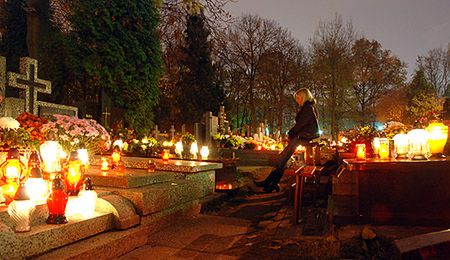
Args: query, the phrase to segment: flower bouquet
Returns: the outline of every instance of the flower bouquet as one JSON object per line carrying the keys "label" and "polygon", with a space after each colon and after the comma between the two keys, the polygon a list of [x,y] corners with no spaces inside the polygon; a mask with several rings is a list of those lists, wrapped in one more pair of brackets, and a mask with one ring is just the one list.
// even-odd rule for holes
{"label": "flower bouquet", "polygon": [[20,128],[20,123],[16,119],[9,117],[0,117],[0,147],[3,148],[15,147],[27,149],[33,147],[39,147],[39,141],[32,139],[30,133],[33,129],[28,129]]}
{"label": "flower bouquet", "polygon": [[109,150],[111,143],[109,134],[104,127],[99,124],[94,120],[88,119],[81,119],[64,115],[55,114],[52,120],[42,126],[42,130],[45,134],[52,132],[56,134],[56,139],[61,145],[66,152],[73,151],[77,149],[83,148],[87,149],[91,153],[100,153]]}

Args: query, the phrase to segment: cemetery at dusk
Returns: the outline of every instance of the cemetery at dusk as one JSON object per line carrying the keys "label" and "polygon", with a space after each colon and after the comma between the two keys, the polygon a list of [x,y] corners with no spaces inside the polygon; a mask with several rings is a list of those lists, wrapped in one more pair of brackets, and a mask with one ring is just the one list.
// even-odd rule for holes
{"label": "cemetery at dusk", "polygon": [[425,1],[394,0],[366,1],[178,0],[124,1],[0,0],[0,259],[450,259],[450,253],[450,15],[448,0]]}

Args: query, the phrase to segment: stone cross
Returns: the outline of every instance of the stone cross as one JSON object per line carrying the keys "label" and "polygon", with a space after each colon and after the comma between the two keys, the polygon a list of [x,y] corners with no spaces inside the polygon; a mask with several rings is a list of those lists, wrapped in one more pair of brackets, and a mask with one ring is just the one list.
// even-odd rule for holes
{"label": "stone cross", "polygon": [[7,72],[8,80],[8,86],[26,90],[25,91],[25,106],[24,111],[32,113],[36,115],[38,114],[38,106],[34,104],[37,102],[37,94],[42,93],[51,94],[51,82],[43,80],[38,78],[38,61],[34,59],[27,57],[20,57],[20,63],[19,74],[11,72]]}
{"label": "stone cross", "polygon": [[5,100],[6,78],[6,58],[1,56],[0,57],[0,117],[3,117],[4,115],[4,109],[5,105],[4,104]]}
{"label": "stone cross", "polygon": [[158,138],[160,131],[158,129],[158,125],[155,125],[154,134],[155,138]]}
{"label": "stone cross", "polygon": [[103,123],[107,128],[110,124],[110,120],[111,114],[109,111],[108,106],[105,106],[105,108],[103,112],[102,113]]}
{"label": "stone cross", "polygon": [[174,139],[176,130],[175,131],[174,125],[171,125],[171,127],[169,131],[170,131],[171,139],[172,141]]}

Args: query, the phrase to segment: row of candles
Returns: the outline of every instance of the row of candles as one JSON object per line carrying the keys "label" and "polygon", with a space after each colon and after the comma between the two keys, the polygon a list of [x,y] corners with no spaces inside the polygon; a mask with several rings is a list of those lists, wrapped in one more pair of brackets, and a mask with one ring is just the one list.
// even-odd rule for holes
{"label": "row of candles", "polygon": [[[438,157],[444,157],[444,150],[448,137],[448,126],[441,123],[431,123],[426,129],[415,129],[410,131],[406,134],[401,133],[396,135],[392,138],[393,146],[388,138],[380,138],[376,137],[373,139],[372,146],[374,153],[380,159],[384,160],[392,158],[401,159],[427,159],[432,155]],[[356,144],[356,157],[358,160],[362,160],[366,159],[366,149],[365,144]]]}
{"label": "row of candles", "polygon": [[83,149],[77,152],[72,152],[67,160],[63,163],[64,167],[61,167],[61,154],[57,153],[62,149],[52,149],[59,147],[56,141],[46,141],[41,147],[42,158],[36,150],[29,155],[27,167],[20,159],[20,154],[18,150],[14,148],[10,148],[5,162],[0,165],[1,180],[5,183],[0,190],[0,195],[8,206],[8,212],[13,222],[15,231],[18,232],[25,232],[31,230],[31,217],[35,209],[36,205],[47,204],[49,213],[46,223],[50,224],[64,224],[68,222],[66,216],[70,217],[76,215],[86,218],[92,217],[94,214],[97,194],[93,189],[92,181],[88,178],[84,178],[84,172],[88,166],[87,157],[87,151]]}

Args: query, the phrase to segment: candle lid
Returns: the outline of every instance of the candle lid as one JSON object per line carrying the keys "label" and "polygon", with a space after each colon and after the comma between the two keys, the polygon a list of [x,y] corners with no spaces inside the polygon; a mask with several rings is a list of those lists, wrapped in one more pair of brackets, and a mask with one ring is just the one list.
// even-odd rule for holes
{"label": "candle lid", "polygon": [[59,175],[53,180],[52,186],[53,190],[64,190],[64,184],[62,180]]}
{"label": "candle lid", "polygon": [[34,163],[40,164],[40,157],[38,153],[36,152],[38,151],[32,151],[32,153],[31,153],[28,161],[28,165],[30,165]]}
{"label": "candle lid", "polygon": [[36,167],[32,167],[34,168],[31,168],[29,178],[42,178],[42,174],[40,168]]}
{"label": "candle lid", "polygon": [[71,161],[74,161],[79,160],[78,153],[77,151],[72,151],[70,154],[69,159],[67,160]]}
{"label": "candle lid", "polygon": [[24,183],[21,183],[16,192],[15,197],[14,195],[14,200],[19,201],[26,200],[30,200],[30,198],[26,188],[25,187]]}
{"label": "candle lid", "polygon": [[10,148],[7,154],[7,159],[20,159],[20,154],[17,148]]}
{"label": "candle lid", "polygon": [[84,190],[93,190],[93,183],[90,177],[86,177],[86,179],[84,181]]}

